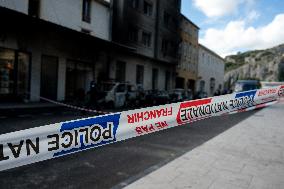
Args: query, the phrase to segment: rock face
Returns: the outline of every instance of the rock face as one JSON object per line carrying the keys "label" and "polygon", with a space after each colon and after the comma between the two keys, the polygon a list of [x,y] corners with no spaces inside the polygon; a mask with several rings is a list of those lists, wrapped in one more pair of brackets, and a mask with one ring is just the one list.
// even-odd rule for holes
{"label": "rock face", "polygon": [[227,71],[225,74],[224,79],[225,83],[225,87],[231,88],[237,80],[244,79],[258,79],[262,81],[284,81],[284,44],[272,48],[264,50],[252,51],[246,52],[241,54],[229,56],[225,58],[226,60]]}

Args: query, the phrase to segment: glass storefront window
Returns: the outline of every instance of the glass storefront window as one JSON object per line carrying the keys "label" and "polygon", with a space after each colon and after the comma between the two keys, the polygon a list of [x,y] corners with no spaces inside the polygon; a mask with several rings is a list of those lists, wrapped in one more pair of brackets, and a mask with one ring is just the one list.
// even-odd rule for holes
{"label": "glass storefront window", "polygon": [[14,81],[15,77],[14,72],[15,54],[16,53],[12,50],[4,49],[0,48],[0,95],[3,96],[7,96],[14,93]]}
{"label": "glass storefront window", "polygon": [[29,89],[29,68],[30,58],[29,54],[21,52],[18,52],[14,50],[2,48],[0,48],[0,101],[14,101],[23,100],[27,98],[27,93]]}

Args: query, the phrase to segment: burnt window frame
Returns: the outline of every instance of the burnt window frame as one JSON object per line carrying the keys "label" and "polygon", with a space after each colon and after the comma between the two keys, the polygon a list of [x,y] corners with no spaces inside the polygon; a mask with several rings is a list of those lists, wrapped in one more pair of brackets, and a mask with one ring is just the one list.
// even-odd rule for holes
{"label": "burnt window frame", "polygon": [[153,3],[150,2],[146,0],[144,0],[143,5],[143,13],[148,16],[152,16],[153,14]]}
{"label": "burnt window frame", "polygon": [[144,72],[145,68],[144,70],[144,65],[138,65],[137,63],[136,68],[136,84],[139,85],[139,84],[143,86],[144,82],[144,74],[145,70]]}
{"label": "burnt window frame", "polygon": [[165,27],[169,28],[170,26],[171,19],[171,15],[166,11],[164,11],[163,18],[163,23]]}
{"label": "burnt window frame", "polygon": [[147,31],[144,31],[143,29],[142,33],[141,42],[144,46],[149,47],[151,47],[152,43],[151,41],[152,39],[152,33]]}
{"label": "burnt window frame", "polygon": [[129,6],[134,9],[139,9],[139,0],[129,0]]}
{"label": "burnt window frame", "polygon": [[91,23],[91,6],[92,2],[91,1],[93,0],[82,0],[82,21],[89,23]]}
{"label": "burnt window frame", "polygon": [[28,15],[34,17],[38,18],[40,14],[40,0],[29,0],[28,3]]}
{"label": "burnt window frame", "polygon": [[130,25],[128,31],[128,39],[133,42],[137,43],[139,40],[139,28],[132,25]]}

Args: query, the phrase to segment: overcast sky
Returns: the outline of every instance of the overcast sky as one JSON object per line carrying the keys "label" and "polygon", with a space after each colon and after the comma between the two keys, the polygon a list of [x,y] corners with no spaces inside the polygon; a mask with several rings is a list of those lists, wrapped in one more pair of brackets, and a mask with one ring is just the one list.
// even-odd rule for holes
{"label": "overcast sky", "polygon": [[239,51],[243,52],[247,50],[262,49],[271,47],[279,44],[284,43],[284,0],[182,0],[182,13],[200,27],[199,42],[213,50],[217,53],[224,57],[225,55],[235,54]]}

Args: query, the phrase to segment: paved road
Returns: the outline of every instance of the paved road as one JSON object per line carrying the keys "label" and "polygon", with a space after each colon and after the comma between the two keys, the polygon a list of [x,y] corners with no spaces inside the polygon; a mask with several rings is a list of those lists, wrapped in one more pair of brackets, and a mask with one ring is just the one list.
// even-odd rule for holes
{"label": "paved road", "polygon": [[[99,148],[93,149],[67,156],[41,162],[1,172],[0,173],[0,188],[19,188],[23,189],[28,188],[89,188],[119,188],[139,178],[200,145],[215,136],[221,133],[255,113],[257,111],[251,111],[237,114],[203,120],[190,125],[182,126],[147,135]],[[0,133],[12,132],[21,129],[29,128],[52,123],[84,117],[79,112],[62,112],[58,111],[54,113],[47,112],[43,113],[24,114],[12,117],[0,117]]]}
{"label": "paved road", "polygon": [[283,125],[284,121],[284,103],[279,103],[258,111],[252,116],[236,125],[232,128],[226,131],[202,145],[183,155],[178,158],[126,187],[125,189],[155,189],[159,188],[166,189],[178,188],[203,189],[284,189],[284,129]]}

